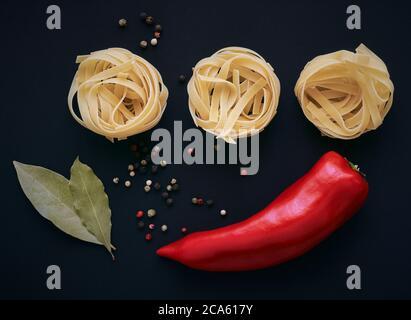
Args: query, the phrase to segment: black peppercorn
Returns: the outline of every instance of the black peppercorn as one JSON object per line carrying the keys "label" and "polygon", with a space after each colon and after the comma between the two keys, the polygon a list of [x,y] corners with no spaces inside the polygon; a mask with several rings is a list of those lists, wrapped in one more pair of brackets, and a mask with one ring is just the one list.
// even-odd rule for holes
{"label": "black peppercorn", "polygon": [[153,165],[151,168],[151,170],[152,174],[156,174],[158,171],[158,166],[157,165]]}
{"label": "black peppercorn", "polygon": [[146,12],[141,12],[140,15],[140,19],[144,21],[145,21],[148,15]]}
{"label": "black peppercorn", "polygon": [[168,198],[167,200],[166,198],[166,205],[168,206],[172,206],[173,204],[173,199],[172,198]]}
{"label": "black peppercorn", "polygon": [[179,190],[179,186],[177,183],[172,185],[172,190],[175,191]]}
{"label": "black peppercorn", "polygon": [[180,83],[184,83],[186,79],[187,78],[183,75],[180,75],[179,78],[178,77]]}
{"label": "black peppercorn", "polygon": [[143,166],[142,165],[139,169],[139,171],[141,174],[145,174],[147,171],[147,167]]}
{"label": "black peppercorn", "polygon": [[157,181],[154,185],[154,189],[156,190],[160,190],[161,186],[162,185],[158,182]]}
{"label": "black peppercorn", "polygon": [[145,225],[143,221],[139,221],[138,224],[138,228],[142,229],[142,227],[143,229]]}
{"label": "black peppercorn", "polygon": [[167,192],[163,192],[161,195],[162,198],[167,199],[169,197],[169,193]]}
{"label": "black peppercorn", "polygon": [[156,24],[154,30],[157,32],[161,32],[162,30],[162,26],[160,24]]}
{"label": "black peppercorn", "polygon": [[214,203],[213,200],[208,200],[207,199],[206,204],[208,207],[212,207]]}
{"label": "black peppercorn", "polygon": [[148,153],[149,151],[148,147],[143,147],[142,151],[144,152],[142,153]]}

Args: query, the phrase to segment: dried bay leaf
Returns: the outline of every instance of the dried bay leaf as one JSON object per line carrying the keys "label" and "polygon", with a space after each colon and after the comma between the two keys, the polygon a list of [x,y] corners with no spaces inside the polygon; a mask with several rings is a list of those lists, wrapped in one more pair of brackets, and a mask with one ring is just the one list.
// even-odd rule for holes
{"label": "dried bay leaf", "polygon": [[35,208],[42,216],[52,222],[59,229],[68,234],[81,240],[97,244],[103,244],[94,235],[89,232],[79,217],[74,207],[74,203],[72,195],[69,188],[69,181],[64,177],[48,169],[42,167],[24,164],[16,161],[13,161],[22,190]]}
{"label": "dried bay leaf", "polygon": [[74,202],[74,206],[78,215],[85,226],[106,248],[110,253],[114,259],[112,252],[111,237],[111,211],[109,205],[108,197],[104,190],[104,186],[100,179],[96,176],[91,168],[83,163],[77,158],[74,162],[71,168],[71,176],[69,186]]}

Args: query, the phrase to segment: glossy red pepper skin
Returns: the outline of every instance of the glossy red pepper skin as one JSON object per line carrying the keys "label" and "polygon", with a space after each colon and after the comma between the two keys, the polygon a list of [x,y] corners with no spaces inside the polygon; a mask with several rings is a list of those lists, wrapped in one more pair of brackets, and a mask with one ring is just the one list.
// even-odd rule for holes
{"label": "glossy red pepper skin", "polygon": [[364,203],[368,194],[368,184],[362,175],[351,167],[350,163],[336,152],[329,152],[322,156],[310,171],[283,192],[270,204],[266,208],[242,222],[213,230],[194,233],[159,249],[157,254],[177,261],[191,268],[209,271],[245,271],[265,268],[279,264],[302,255],[314,247],[342,225],[358,211]]}

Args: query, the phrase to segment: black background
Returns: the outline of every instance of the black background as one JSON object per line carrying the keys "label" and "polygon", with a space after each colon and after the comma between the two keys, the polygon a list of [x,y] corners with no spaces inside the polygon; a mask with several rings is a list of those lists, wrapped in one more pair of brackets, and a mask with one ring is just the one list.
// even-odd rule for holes
{"label": "black background", "polygon": [[[409,124],[411,113],[409,102],[410,44],[409,39],[410,23],[408,6],[399,1],[355,1],[362,9],[362,31],[349,31],[346,27],[348,1],[123,1],[4,1],[0,4],[1,42],[1,126],[1,213],[0,298],[99,299],[113,298],[134,299],[248,298],[275,299],[341,298],[348,299],[381,298],[411,298],[411,217],[408,203],[410,171]],[[238,166],[170,166],[157,177],[163,183],[173,176],[181,181],[181,191],[175,197],[175,207],[167,209],[156,194],[145,195],[142,189],[145,178],[137,176],[130,190],[111,184],[113,176],[127,177],[127,164],[132,160],[127,141],[113,144],[78,125],[69,115],[66,99],[71,80],[76,70],[75,56],[110,47],[124,47],[145,57],[159,69],[170,92],[167,109],[158,127],[171,128],[174,120],[182,120],[185,129],[194,126],[188,110],[186,88],[177,81],[179,74],[191,75],[191,68],[200,59],[232,44],[247,47],[258,52],[272,64],[281,82],[282,90],[278,114],[260,137],[260,170],[257,176],[240,178]],[[184,225],[192,231],[208,229],[242,220],[265,206],[288,185],[307,171],[322,154],[331,149],[338,151],[360,166],[367,175],[370,186],[369,198],[364,208],[341,229],[312,251],[300,258],[280,266],[256,272],[217,274],[195,271],[155,256],[155,248],[182,237],[178,229]],[[395,86],[394,105],[382,127],[353,141],[338,141],[323,137],[305,118],[293,94],[293,87],[303,66],[316,55],[341,49],[354,50],[362,41],[386,62]],[[20,190],[11,160],[44,166],[68,176],[71,163],[78,154],[105,183],[113,214],[112,240],[118,249],[114,263],[104,249],[66,236],[38,214]],[[144,242],[144,233],[136,229],[135,210],[156,207],[159,213],[155,220],[156,224],[168,223],[169,231],[166,236],[157,230],[151,243]],[[151,29],[139,21],[138,14],[145,10],[158,19],[165,29],[157,47],[142,52],[138,47],[139,40],[150,37]],[[353,263],[362,268],[362,291],[349,291],[346,287],[346,267]],[[46,267],[53,263],[62,268],[62,290],[49,291],[46,287]],[[62,9],[62,30],[49,31],[46,27],[46,7],[57,3]],[[215,199],[216,205],[212,210],[191,207],[190,200],[197,193]],[[116,22],[123,17],[128,18],[129,26],[122,31]],[[230,214],[223,220],[218,213],[224,207]]]}

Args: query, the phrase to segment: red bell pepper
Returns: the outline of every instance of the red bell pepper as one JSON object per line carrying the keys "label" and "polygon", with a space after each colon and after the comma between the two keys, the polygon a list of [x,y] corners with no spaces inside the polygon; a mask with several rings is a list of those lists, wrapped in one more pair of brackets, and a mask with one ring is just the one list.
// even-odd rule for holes
{"label": "red bell pepper", "polygon": [[177,261],[191,268],[209,271],[242,271],[259,269],[277,265],[302,255],[314,247],[341,226],[359,210],[366,200],[368,193],[368,184],[357,168],[336,152],[329,152],[323,155],[309,172],[284,191],[270,204],[266,208],[242,222],[213,230],[193,233],[173,243],[158,249],[157,254]]}

